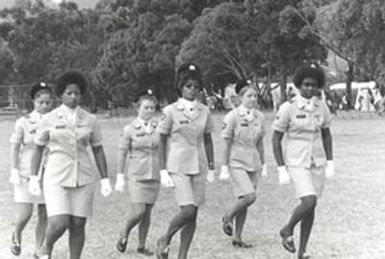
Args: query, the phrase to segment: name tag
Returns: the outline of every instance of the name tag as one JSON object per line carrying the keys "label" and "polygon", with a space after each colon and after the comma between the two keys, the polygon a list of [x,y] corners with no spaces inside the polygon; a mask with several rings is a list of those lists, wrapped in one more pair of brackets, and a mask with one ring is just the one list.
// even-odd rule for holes
{"label": "name tag", "polygon": [[64,125],[59,125],[55,126],[55,129],[64,129],[67,127]]}
{"label": "name tag", "polygon": [[241,123],[240,126],[243,127],[248,127],[250,125],[247,123]]}
{"label": "name tag", "polygon": [[86,124],[78,124],[77,127],[78,128],[86,127],[88,125]]}
{"label": "name tag", "polygon": [[36,133],[36,129],[34,129],[30,131],[29,134],[31,134],[31,135]]}
{"label": "name tag", "polygon": [[183,120],[179,121],[179,124],[183,125],[184,124],[189,124],[189,121],[187,120]]}
{"label": "name tag", "polygon": [[306,114],[300,114],[295,116],[297,117],[295,118],[300,119],[305,119],[306,118]]}
{"label": "name tag", "polygon": [[136,134],[136,137],[141,137],[145,136],[145,133],[139,133],[141,134]]}

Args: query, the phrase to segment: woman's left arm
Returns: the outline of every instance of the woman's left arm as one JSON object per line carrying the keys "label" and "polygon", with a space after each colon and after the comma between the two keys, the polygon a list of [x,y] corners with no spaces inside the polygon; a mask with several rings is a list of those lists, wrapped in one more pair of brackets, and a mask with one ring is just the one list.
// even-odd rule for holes
{"label": "woman's left arm", "polygon": [[108,178],[107,168],[107,164],[105,155],[104,150],[102,145],[97,145],[99,146],[93,146],[92,149],[95,159],[96,164],[100,174],[101,178]]}
{"label": "woman's left arm", "polygon": [[262,138],[261,136],[257,142],[256,146],[259,153],[260,159],[262,165],[265,164],[264,146],[264,138],[262,135]]}
{"label": "woman's left arm", "polygon": [[332,138],[330,128],[321,128],[321,133],[323,145],[324,150],[326,155],[326,159],[329,161],[332,161],[333,159],[332,146]]}
{"label": "woman's left arm", "polygon": [[204,142],[206,155],[208,163],[208,166],[210,170],[214,170],[215,169],[214,158],[214,150],[212,138],[211,133],[205,133],[204,136]]}

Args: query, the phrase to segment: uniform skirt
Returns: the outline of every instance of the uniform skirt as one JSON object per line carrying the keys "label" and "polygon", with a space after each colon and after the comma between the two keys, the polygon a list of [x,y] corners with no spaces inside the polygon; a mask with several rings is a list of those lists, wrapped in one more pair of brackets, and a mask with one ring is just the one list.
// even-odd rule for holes
{"label": "uniform skirt", "polygon": [[76,187],[65,187],[53,184],[45,184],[44,188],[44,192],[46,199],[46,203],[47,213],[48,217],[57,215],[68,214],[73,216],[82,217],[86,218],[92,216],[93,204],[95,188],[95,183]]}
{"label": "uniform skirt", "polygon": [[128,188],[129,198],[130,202],[135,203],[137,203],[154,204],[157,199],[159,192],[160,186],[160,182],[155,180],[129,180],[128,183]]}
{"label": "uniform skirt", "polygon": [[245,195],[250,194],[255,192],[257,187],[258,179],[259,172],[253,172],[247,171],[241,168],[236,168],[232,167],[230,171],[232,185],[233,187],[233,191],[236,198],[241,197]]}
{"label": "uniform skirt", "polygon": [[16,185],[14,185],[14,202],[17,203],[27,203],[40,204],[44,204],[45,202],[44,196],[43,194],[39,196],[32,195],[28,190],[28,182],[26,181],[22,181],[20,184]]}
{"label": "uniform skirt", "polygon": [[192,205],[199,207],[205,203],[206,179],[207,173],[201,173],[193,175],[188,175],[181,173],[171,173],[170,171],[170,175],[173,181],[175,188],[174,186],[176,200],[179,206]]}
{"label": "uniform skirt", "polygon": [[299,198],[311,195],[315,195],[319,197],[321,196],[323,191],[326,178],[325,175],[325,166],[318,166],[312,165],[311,168],[293,167],[288,167],[288,172],[295,189],[297,198]]}

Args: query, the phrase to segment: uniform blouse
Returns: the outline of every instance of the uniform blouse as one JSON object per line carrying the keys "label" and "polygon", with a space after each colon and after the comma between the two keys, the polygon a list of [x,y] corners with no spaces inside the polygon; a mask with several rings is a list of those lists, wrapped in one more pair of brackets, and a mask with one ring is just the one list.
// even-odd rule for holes
{"label": "uniform blouse", "polygon": [[286,143],[284,146],[284,154],[286,165],[290,166],[310,168],[313,163],[317,166],[326,164],[326,157],[322,142],[321,129],[330,127],[331,123],[331,115],[327,106],[324,102],[317,98],[313,98],[311,104],[307,104],[309,101],[300,96],[293,97],[293,99],[282,104],[276,115],[272,126],[274,130],[286,133]]}

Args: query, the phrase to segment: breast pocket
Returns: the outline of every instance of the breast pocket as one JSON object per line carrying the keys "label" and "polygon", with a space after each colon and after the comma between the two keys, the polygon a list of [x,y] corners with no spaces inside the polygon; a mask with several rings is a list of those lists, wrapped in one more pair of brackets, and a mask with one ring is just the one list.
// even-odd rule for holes
{"label": "breast pocket", "polygon": [[54,126],[50,132],[50,139],[57,142],[66,142],[70,136],[71,138],[72,136],[71,131],[69,130],[67,126],[62,124],[59,124]]}
{"label": "breast pocket", "polygon": [[293,129],[302,130],[306,130],[314,127],[312,122],[312,118],[307,114],[298,114],[292,119],[291,124],[291,125]]}
{"label": "breast pocket", "polygon": [[324,115],[321,113],[315,113],[313,116],[313,120],[316,127],[317,128],[321,128],[321,127],[324,122]]}
{"label": "breast pocket", "polygon": [[91,137],[92,132],[91,128],[86,125],[78,125],[76,128],[76,137],[77,141],[82,143],[85,145],[89,144]]}

